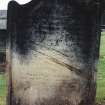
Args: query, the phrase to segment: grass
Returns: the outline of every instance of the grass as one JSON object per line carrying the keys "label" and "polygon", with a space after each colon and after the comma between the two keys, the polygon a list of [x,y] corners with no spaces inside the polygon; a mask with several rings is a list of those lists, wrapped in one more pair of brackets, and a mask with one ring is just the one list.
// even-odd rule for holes
{"label": "grass", "polygon": [[98,102],[105,100],[105,59],[100,59],[98,73],[97,86],[97,94],[96,98]]}
{"label": "grass", "polygon": [[[97,102],[101,102],[101,101],[105,100],[105,32],[102,32],[101,41],[100,54],[100,58],[98,67],[98,71],[97,78],[98,76],[97,81],[97,93],[96,98]],[[6,99],[6,91],[7,93],[6,89],[7,91],[6,86],[6,82],[5,75],[0,74],[0,105],[5,105]]]}
{"label": "grass", "polygon": [[6,83],[5,75],[4,74],[0,74],[0,105],[6,105],[6,96],[7,92]]}
{"label": "grass", "polygon": [[100,58],[98,67],[98,71],[97,78],[98,76],[97,81],[97,93],[96,98],[97,102],[99,102],[105,100],[105,32],[102,32],[101,41],[100,54]]}

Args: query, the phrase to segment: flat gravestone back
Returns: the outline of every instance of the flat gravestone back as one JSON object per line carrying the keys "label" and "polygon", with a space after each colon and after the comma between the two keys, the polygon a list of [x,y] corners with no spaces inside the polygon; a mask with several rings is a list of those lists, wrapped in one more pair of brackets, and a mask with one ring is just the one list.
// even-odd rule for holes
{"label": "flat gravestone back", "polygon": [[9,3],[8,10],[8,23],[9,43],[8,45],[10,49],[9,62],[11,68],[9,72],[10,77],[9,94],[9,105],[93,105],[94,103],[96,91],[96,67],[99,55],[99,41],[100,37],[99,26],[100,12],[99,3],[92,0],[34,0],[24,5],[20,5],[13,1]]}

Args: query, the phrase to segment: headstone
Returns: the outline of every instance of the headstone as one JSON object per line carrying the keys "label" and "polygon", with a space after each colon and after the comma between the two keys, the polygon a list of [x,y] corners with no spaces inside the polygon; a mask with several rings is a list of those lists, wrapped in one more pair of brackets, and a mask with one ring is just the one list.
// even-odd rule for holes
{"label": "headstone", "polygon": [[8,60],[10,65],[9,68],[10,68],[9,75],[10,75],[9,102],[10,105],[93,105],[95,100],[96,88],[96,66],[98,61],[99,53],[99,47],[100,33],[99,29],[100,23],[100,12],[99,3],[92,0],[34,0],[24,5],[20,5],[13,1],[9,3],[8,10],[8,22],[9,42],[8,47],[10,52],[7,55],[9,56]]}

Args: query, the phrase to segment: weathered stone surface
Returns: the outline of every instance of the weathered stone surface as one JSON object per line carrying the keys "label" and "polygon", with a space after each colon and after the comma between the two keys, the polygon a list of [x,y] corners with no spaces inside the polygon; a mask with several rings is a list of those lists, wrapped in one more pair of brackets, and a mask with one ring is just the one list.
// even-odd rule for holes
{"label": "weathered stone surface", "polygon": [[36,1],[32,0],[31,2],[25,5],[20,6],[14,1],[9,3],[8,18],[8,31],[10,36],[11,48],[11,76],[12,76],[11,80],[11,84],[10,105],[92,105],[94,104],[96,88],[96,67],[98,59],[99,49],[99,39],[100,35],[99,28],[99,18],[100,20],[98,9],[98,3],[90,1],[94,1],[92,0],[56,0],[38,0]]}

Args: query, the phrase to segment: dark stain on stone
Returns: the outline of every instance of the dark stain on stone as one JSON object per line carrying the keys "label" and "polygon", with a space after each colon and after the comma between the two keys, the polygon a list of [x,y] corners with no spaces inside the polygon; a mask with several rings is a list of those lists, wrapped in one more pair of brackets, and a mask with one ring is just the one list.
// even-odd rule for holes
{"label": "dark stain on stone", "polygon": [[[37,43],[40,45],[44,41],[46,40],[46,37],[50,37],[59,30],[59,32],[61,28],[67,32],[69,34],[65,34],[65,41],[67,46],[70,47],[74,47],[68,43],[71,41],[75,42],[75,44],[80,49],[80,53],[77,48],[75,48],[73,49],[75,54],[77,57],[77,58],[81,56],[82,59],[83,57],[84,62],[88,62],[90,57],[93,55],[91,51],[93,48],[94,40],[95,36],[93,36],[97,34],[97,17],[98,19],[97,12],[97,5],[95,4],[92,6],[86,5],[90,3],[89,1],[88,3],[85,1],[79,2],[79,0],[74,0],[76,1],[70,0],[71,1],[65,0],[67,1],[60,0],[62,1],[56,0],[55,0],[52,2],[51,0],[47,0],[43,1],[40,0],[35,2],[33,1],[25,6],[20,6],[16,3],[14,2],[10,2],[9,4],[8,17],[8,28],[9,32],[12,36],[11,35],[12,45],[12,49],[19,53],[21,55],[19,56],[25,57],[25,55],[29,54],[30,51],[34,50]],[[34,8],[39,4],[41,4],[38,9],[37,9],[34,11],[33,12]],[[56,46],[59,45],[59,42],[57,38],[56,41]],[[13,48],[16,46],[16,49]]]}

